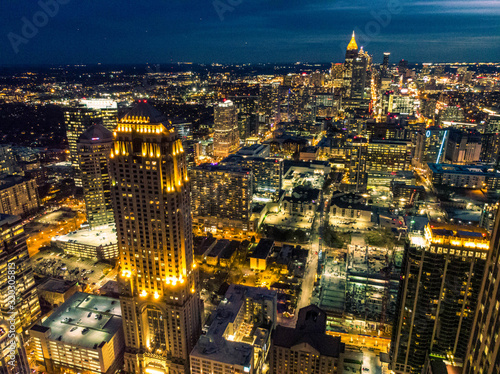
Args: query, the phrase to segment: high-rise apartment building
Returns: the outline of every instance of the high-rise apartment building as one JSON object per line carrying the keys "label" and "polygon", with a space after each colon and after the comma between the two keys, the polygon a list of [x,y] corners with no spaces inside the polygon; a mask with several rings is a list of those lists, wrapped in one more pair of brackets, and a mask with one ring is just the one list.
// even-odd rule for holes
{"label": "high-rise apartment building", "polygon": [[483,134],[473,130],[467,131],[463,131],[456,129],[451,129],[446,148],[445,158],[447,162],[454,164],[471,164],[479,161],[481,157],[481,153]]}
{"label": "high-rise apartment building", "polygon": [[39,207],[39,201],[37,189],[37,184],[35,179],[29,179],[25,177],[11,175],[0,179],[0,213],[11,215],[19,215],[25,217],[37,211]]}
{"label": "high-rise apartment building", "polygon": [[490,242],[489,234],[484,228],[433,223],[429,223],[424,230],[424,235],[411,234],[405,248],[398,296],[396,318],[393,325],[393,334],[391,346],[391,369],[396,373],[421,373],[429,356],[447,357],[451,361],[461,362],[465,358],[468,341],[473,329],[473,322]]}
{"label": "high-rise apartment building", "polygon": [[111,151],[113,147],[113,133],[100,124],[96,124],[91,126],[78,138],[77,149],[78,157],[81,173],[84,196],[86,206],[87,220],[91,229],[108,224],[114,223],[114,217],[111,196],[111,187],[108,166]]}
{"label": "high-rise apartment building", "polygon": [[[26,242],[26,237],[21,218],[18,216],[0,214],[0,308],[3,318],[10,322],[13,318],[15,322],[15,327],[17,334],[26,333],[29,328],[35,323],[40,316],[41,311]],[[11,305],[11,291],[13,285],[15,288],[15,303]],[[14,284],[11,276],[15,277]],[[15,314],[11,314],[13,310]]]}
{"label": "high-rise apartment building", "polygon": [[77,149],[77,143],[81,134],[87,129],[97,120],[102,121],[103,126],[110,130],[114,130],[118,113],[117,103],[111,100],[103,99],[84,99],[79,101],[76,105],[66,108],[64,112],[69,150],[70,152],[70,158],[75,175],[75,185],[82,188]]}
{"label": "high-rise apartment building", "polygon": [[233,228],[245,231],[249,229],[249,222],[251,214],[250,204],[252,200],[253,182],[253,176],[250,170],[239,167],[207,164],[203,164],[191,170],[192,186],[192,197],[193,221],[200,229],[205,228]]}
{"label": "high-rise apartment building", "polygon": [[399,76],[400,75],[405,75],[408,69],[408,61],[407,61],[403,59],[399,62],[398,69]]}
{"label": "high-rise apartment building", "polygon": [[223,158],[234,152],[239,148],[238,118],[236,107],[231,100],[226,100],[218,104],[214,109],[214,157],[219,158]]}
{"label": "high-rise apartment building", "polygon": [[463,374],[494,374],[500,372],[500,320],[499,316],[500,310],[500,278],[499,274],[500,268],[500,217],[497,212],[497,217],[492,237],[489,256],[485,270],[473,325],[473,330],[470,335],[469,345],[464,363]]}
{"label": "high-rise apartment building", "polygon": [[[229,165],[251,170],[253,175],[253,198],[262,199],[271,199],[275,201],[278,199],[282,184],[283,164],[283,159],[269,157],[269,145],[254,144],[254,145],[244,148],[237,153],[226,158],[220,163],[223,165]],[[245,151],[252,149],[267,149],[266,156],[255,155]]]}
{"label": "high-rise apartment building", "polygon": [[192,232],[190,206],[190,186],[183,147],[175,129],[165,117],[145,101],[139,101],[118,123],[114,137],[114,145],[110,160],[110,171],[121,271],[120,281],[124,289],[120,298],[124,323],[125,352],[124,365],[125,371],[132,373],[177,374],[189,373],[189,355],[201,332],[201,304],[195,281],[195,265],[193,261]]}
{"label": "high-rise apartment building", "polygon": [[240,140],[244,141],[246,138],[256,134],[258,129],[258,117],[257,113],[258,107],[258,96],[248,96],[242,95],[240,96],[231,96],[230,99],[233,102],[237,109],[238,127],[238,135]]}

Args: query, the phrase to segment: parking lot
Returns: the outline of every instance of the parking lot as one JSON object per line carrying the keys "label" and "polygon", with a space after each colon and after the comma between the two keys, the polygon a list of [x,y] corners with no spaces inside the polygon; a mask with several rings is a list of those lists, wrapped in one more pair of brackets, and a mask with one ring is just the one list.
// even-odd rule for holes
{"label": "parking lot", "polygon": [[40,276],[49,276],[58,277],[67,280],[76,281],[81,283],[88,284],[94,288],[101,287],[107,280],[116,280],[116,272],[111,265],[105,263],[101,263],[88,259],[81,259],[60,253],[45,250],[34,255],[31,259],[33,265],[33,269],[36,274]]}

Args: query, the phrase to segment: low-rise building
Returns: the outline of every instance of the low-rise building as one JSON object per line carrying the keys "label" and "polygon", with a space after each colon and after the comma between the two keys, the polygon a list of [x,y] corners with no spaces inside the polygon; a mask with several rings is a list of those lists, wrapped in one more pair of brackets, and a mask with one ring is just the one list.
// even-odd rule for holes
{"label": "low-rise building", "polygon": [[353,193],[334,192],[332,196],[330,207],[330,216],[340,219],[353,219],[360,221],[371,222],[372,211],[370,206],[366,204],[366,200],[363,196]]}
{"label": "low-rise building", "polygon": [[390,183],[393,195],[393,201],[402,205],[407,206],[412,206],[416,201],[420,201],[424,198],[425,192],[425,186],[408,185],[403,182],[394,181]]}
{"label": "low-rise building", "polygon": [[283,210],[287,213],[291,215],[310,216],[314,216],[318,205],[321,191],[319,189],[315,189],[302,186],[296,186],[290,193],[283,196],[282,204]]}
{"label": "low-rise building", "polygon": [[51,240],[67,254],[78,257],[99,260],[105,260],[116,259],[118,256],[118,250],[116,230],[114,225],[107,225],[94,230],[78,230],[65,235],[55,237]]}
{"label": "low-rise building", "polygon": [[207,254],[205,257],[205,260],[208,265],[215,266],[219,265],[219,260],[221,255],[230,245],[230,241],[227,239],[220,239]]}
{"label": "low-rise building", "polygon": [[312,161],[318,159],[319,153],[319,148],[317,147],[312,146],[308,146],[301,149],[299,155],[299,159],[303,161]]}
{"label": "low-rise building", "polygon": [[270,374],[290,374],[294,373],[313,374],[334,374],[343,372],[343,358],[345,350],[345,344],[341,342],[341,338],[331,336],[326,334],[326,313],[316,306],[311,305],[300,310],[296,326],[295,328],[286,327],[278,325],[273,335],[270,356]]}
{"label": "low-rise building", "polygon": [[428,163],[429,180],[436,186],[440,185],[454,187],[472,189],[477,189],[496,190],[500,189],[500,172],[488,165],[462,165],[444,164]]}
{"label": "low-rise building", "polygon": [[51,308],[55,308],[61,305],[65,302],[74,294],[78,291],[77,281],[68,281],[61,279],[49,277],[42,283],[38,287],[38,292],[40,299],[43,299]]}
{"label": "low-rise building", "polygon": [[206,334],[201,336],[190,355],[191,374],[214,373],[225,373],[238,374],[251,373],[258,374],[262,373],[270,347],[272,330],[276,327],[277,313],[277,292],[262,288],[251,287],[233,284],[229,288],[220,304],[213,315],[211,323]]}
{"label": "low-rise building", "polygon": [[253,270],[266,270],[268,262],[269,257],[273,250],[274,246],[274,241],[271,239],[262,239],[255,248],[250,258],[250,268]]}
{"label": "low-rise building", "polygon": [[70,369],[76,372],[87,372],[99,374],[110,374],[121,368],[123,360],[124,343],[120,302],[113,298],[88,294],[79,292],[75,294],[44,321],[34,326],[30,330],[37,362],[44,367],[43,371],[54,373]]}

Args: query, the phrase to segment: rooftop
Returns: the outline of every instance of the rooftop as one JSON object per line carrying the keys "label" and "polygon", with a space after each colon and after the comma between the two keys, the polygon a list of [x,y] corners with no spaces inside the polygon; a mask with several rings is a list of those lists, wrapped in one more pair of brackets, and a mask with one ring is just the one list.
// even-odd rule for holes
{"label": "rooftop", "polygon": [[95,349],[105,343],[109,342],[114,335],[122,328],[122,322],[120,302],[113,298],[77,292],[58,308],[44,321],[33,328],[38,331],[50,329],[49,339],[62,341],[62,342],[88,348]]}
{"label": "rooftop", "polygon": [[[340,354],[344,352],[345,348],[345,344],[341,342],[341,338],[328,335],[323,332],[318,328],[291,328],[278,325],[273,335],[273,345],[285,348],[291,348],[300,344],[307,344],[317,351],[320,355],[338,358]],[[299,312],[299,318],[304,309],[306,314],[307,315],[302,318],[310,320],[312,315],[318,315],[320,320],[319,323],[326,323],[326,317],[321,315],[322,311],[318,307],[311,307],[302,308]],[[311,324],[308,320],[305,325]],[[313,320],[312,325],[316,324]]]}
{"label": "rooftop", "polygon": [[302,186],[296,186],[292,191],[290,196],[284,196],[284,200],[295,202],[308,202],[312,201],[314,203],[319,198],[320,190],[318,189],[310,188]]}
{"label": "rooftop", "polygon": [[117,238],[115,226],[109,225],[107,226],[103,226],[97,230],[90,230],[84,229],[71,232],[68,234],[54,237],[52,240],[57,242],[66,242],[75,243],[97,247],[100,246],[115,244],[117,243]]}
{"label": "rooftop", "polygon": [[443,164],[427,163],[429,169],[434,173],[460,174],[479,175],[483,175],[493,177],[500,177],[500,171],[496,171],[489,165],[461,165],[447,164]]}
{"label": "rooftop", "polygon": [[113,136],[112,132],[99,123],[96,123],[83,132],[80,136],[78,140],[79,143],[84,143],[88,144],[112,142],[113,140]]}
{"label": "rooftop", "polygon": [[211,172],[215,172],[219,171],[224,172],[236,173],[244,175],[249,175],[251,170],[237,166],[229,165],[215,164],[207,163],[203,163],[192,169],[193,170],[205,170]]}
{"label": "rooftop", "polygon": [[487,230],[481,227],[473,226],[457,225],[437,223],[429,223],[429,227],[433,235],[437,235],[444,236],[460,238],[485,239],[489,239],[489,235]]}
{"label": "rooftop", "polygon": [[29,181],[29,179],[22,176],[14,175],[8,175],[6,176],[1,178],[0,181],[0,191],[4,189],[6,189],[21,183]]}
{"label": "rooftop", "polygon": [[274,246],[274,240],[270,239],[261,239],[251,255],[251,257],[261,259],[266,259],[269,255],[271,251]]}
{"label": "rooftop", "polygon": [[74,286],[76,285],[76,281],[66,281],[61,279],[53,278],[48,278],[46,281],[39,286],[39,290],[44,291],[64,294],[66,292]]}
{"label": "rooftop", "polygon": [[145,100],[139,100],[120,120],[120,122],[135,122],[140,119],[149,123],[163,123],[167,128],[171,127],[170,122],[165,116],[151,105]]}
{"label": "rooftop", "polygon": [[[238,314],[248,298],[255,300],[266,298],[276,299],[276,291],[272,291],[265,288],[258,288],[232,284],[229,288],[226,293],[224,298],[215,311],[211,324],[206,335],[202,335],[191,353],[191,356],[208,359],[225,363],[231,365],[238,365],[250,368],[252,364],[253,354],[253,338],[251,343],[246,343],[239,341],[233,341],[229,339],[238,339],[236,336],[226,337],[226,331],[229,325],[234,323]],[[256,328],[257,339],[262,336],[262,331]]]}

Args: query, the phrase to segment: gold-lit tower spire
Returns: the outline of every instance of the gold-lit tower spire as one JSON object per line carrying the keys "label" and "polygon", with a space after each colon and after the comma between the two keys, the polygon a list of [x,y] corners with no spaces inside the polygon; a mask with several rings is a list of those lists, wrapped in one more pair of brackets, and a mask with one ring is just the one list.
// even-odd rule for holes
{"label": "gold-lit tower spire", "polygon": [[353,31],[352,37],[347,47],[347,50],[358,50],[358,46],[355,39],[355,31]]}

